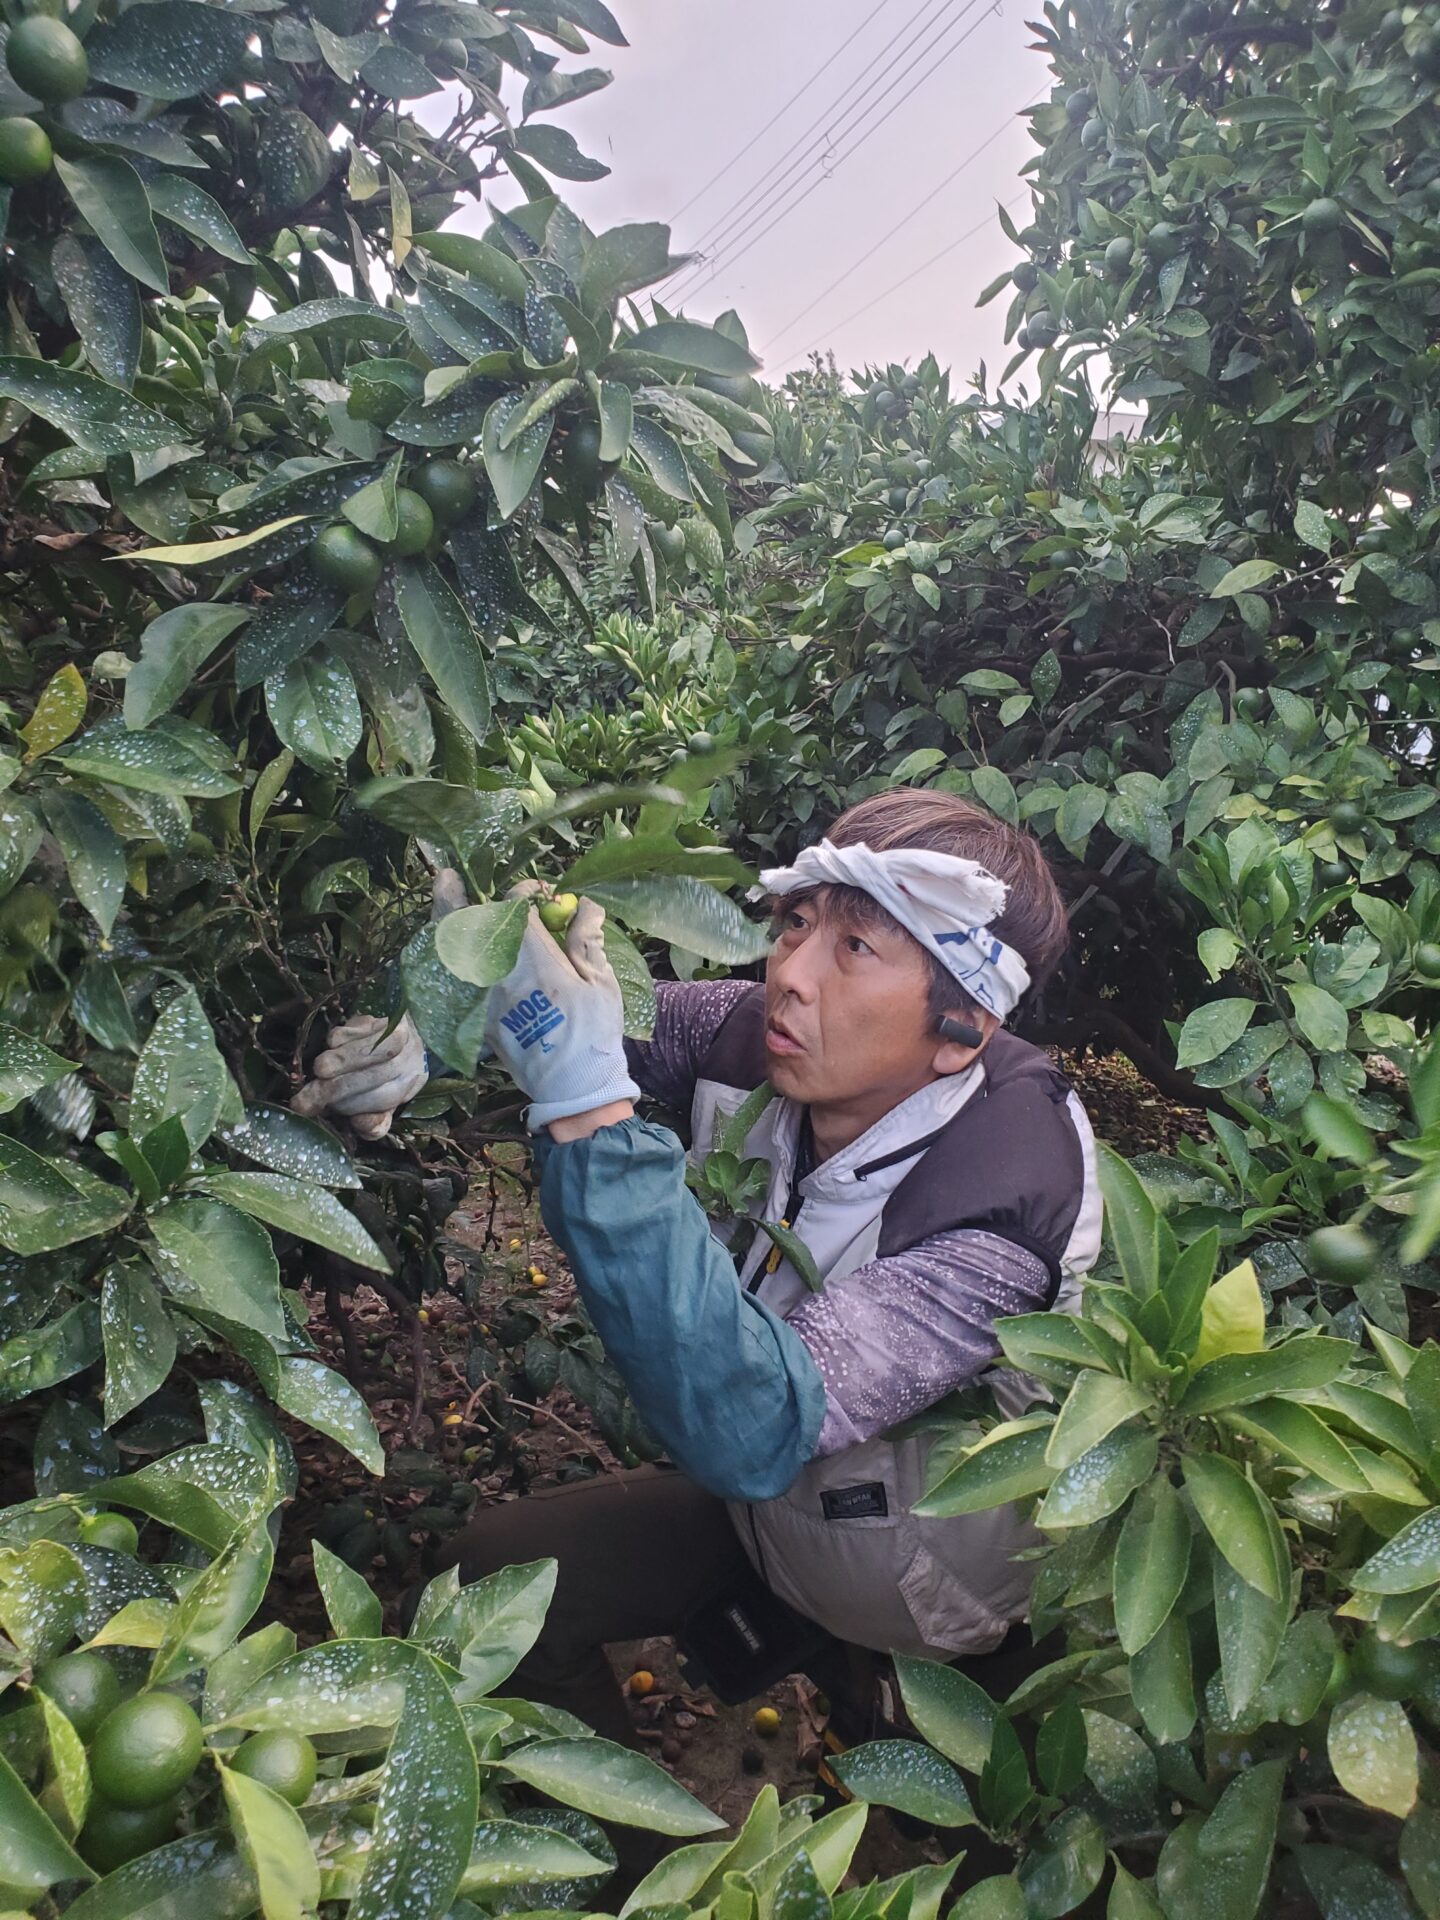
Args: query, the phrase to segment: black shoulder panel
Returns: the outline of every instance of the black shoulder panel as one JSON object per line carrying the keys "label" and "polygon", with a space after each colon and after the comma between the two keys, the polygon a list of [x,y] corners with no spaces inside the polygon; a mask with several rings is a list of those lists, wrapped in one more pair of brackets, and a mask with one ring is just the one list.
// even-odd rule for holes
{"label": "black shoulder panel", "polygon": [[763,984],[757,983],[740,998],[719,1028],[699,1067],[698,1078],[748,1092],[759,1086],[766,1078],[767,1065],[764,1046],[765,1016],[765,992]]}
{"label": "black shoulder panel", "polygon": [[1078,1217],[1084,1191],[1085,1166],[1081,1141],[1066,1106],[1070,1086],[1053,1062],[1041,1051],[1001,1029],[985,1052],[986,1087],[960,1110],[892,1194],[885,1207],[877,1252],[881,1257],[905,1250],[936,1234],[966,1227],[988,1231],[1025,1247],[1043,1258],[1054,1274]]}

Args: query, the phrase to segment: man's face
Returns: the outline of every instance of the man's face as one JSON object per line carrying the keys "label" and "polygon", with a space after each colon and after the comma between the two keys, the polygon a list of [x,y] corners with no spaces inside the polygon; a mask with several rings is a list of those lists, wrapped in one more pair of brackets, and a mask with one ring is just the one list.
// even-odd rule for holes
{"label": "man's face", "polygon": [[766,969],[766,1046],[768,1078],[779,1093],[798,1102],[824,1107],[873,1109],[875,1119],[936,1077],[938,1042],[929,1013],[929,969],[922,949],[901,929],[858,923],[844,915],[833,888],[820,888],[813,896],[783,905],[778,920],[779,934]]}

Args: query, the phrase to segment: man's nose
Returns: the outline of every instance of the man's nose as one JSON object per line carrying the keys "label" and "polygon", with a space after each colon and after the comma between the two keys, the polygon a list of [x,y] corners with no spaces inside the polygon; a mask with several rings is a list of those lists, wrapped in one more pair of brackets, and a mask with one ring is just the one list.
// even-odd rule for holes
{"label": "man's nose", "polygon": [[818,990],[822,961],[819,943],[808,937],[787,948],[782,944],[772,955],[769,965],[770,979],[776,987],[803,1002],[813,1000]]}

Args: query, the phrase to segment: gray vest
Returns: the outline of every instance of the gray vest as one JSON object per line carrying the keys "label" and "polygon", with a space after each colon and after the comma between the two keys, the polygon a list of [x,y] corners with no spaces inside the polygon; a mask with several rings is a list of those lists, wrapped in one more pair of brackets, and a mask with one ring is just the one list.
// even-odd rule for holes
{"label": "gray vest", "polygon": [[[945,1231],[968,1226],[995,1234],[1035,1252],[1051,1272],[1051,1306],[1070,1309],[1099,1248],[1101,1212],[1092,1133],[1080,1102],[1046,1055],[1001,1030],[976,1066],[928,1086],[896,1107],[855,1143],[808,1174],[799,1185],[800,1210],[791,1221],[825,1278],[835,1278]],[[1039,1539],[1013,1507],[948,1519],[922,1519],[909,1511],[925,1486],[932,1435],[878,1438],[810,1463],[780,1498],[755,1504],[732,1503],[731,1512],[745,1548],[771,1590],[839,1637],[871,1648],[942,1656],[989,1651],[1027,1611],[1031,1567],[1016,1556]],[[762,987],[731,1011],[702,1065],[692,1111],[692,1157],[704,1158],[718,1115],[733,1112],[765,1076]],[[772,1171],[762,1216],[785,1218],[804,1112],[792,1102],[773,1099],[746,1140],[745,1155],[767,1159]],[[757,1234],[740,1276],[765,1305],[787,1318],[808,1295],[789,1261],[774,1262],[769,1238]],[[1010,1417],[1037,1398],[1038,1388],[1011,1372],[987,1376],[1001,1410]]]}

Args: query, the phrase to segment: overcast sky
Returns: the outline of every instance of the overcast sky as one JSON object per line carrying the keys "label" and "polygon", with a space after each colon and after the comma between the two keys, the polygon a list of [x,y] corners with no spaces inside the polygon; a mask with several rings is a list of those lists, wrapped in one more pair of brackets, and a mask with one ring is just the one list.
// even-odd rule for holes
{"label": "overcast sky", "polygon": [[1017,111],[1047,88],[1047,71],[1024,25],[1032,0],[609,0],[631,46],[594,48],[595,62],[613,70],[614,84],[553,117],[613,173],[594,184],[565,183],[565,196],[594,229],[632,220],[670,220],[677,247],[707,254],[704,269],[675,284],[678,303],[702,320],[734,305],[772,378],[803,362],[810,347],[833,348],[843,372],[869,361],[914,360],[930,350],[964,376],[985,358],[993,380],[1003,365],[1003,299],[978,312],[973,304],[981,288],[1020,257],[999,228],[994,206],[1026,194],[1018,172],[1035,148]]}

